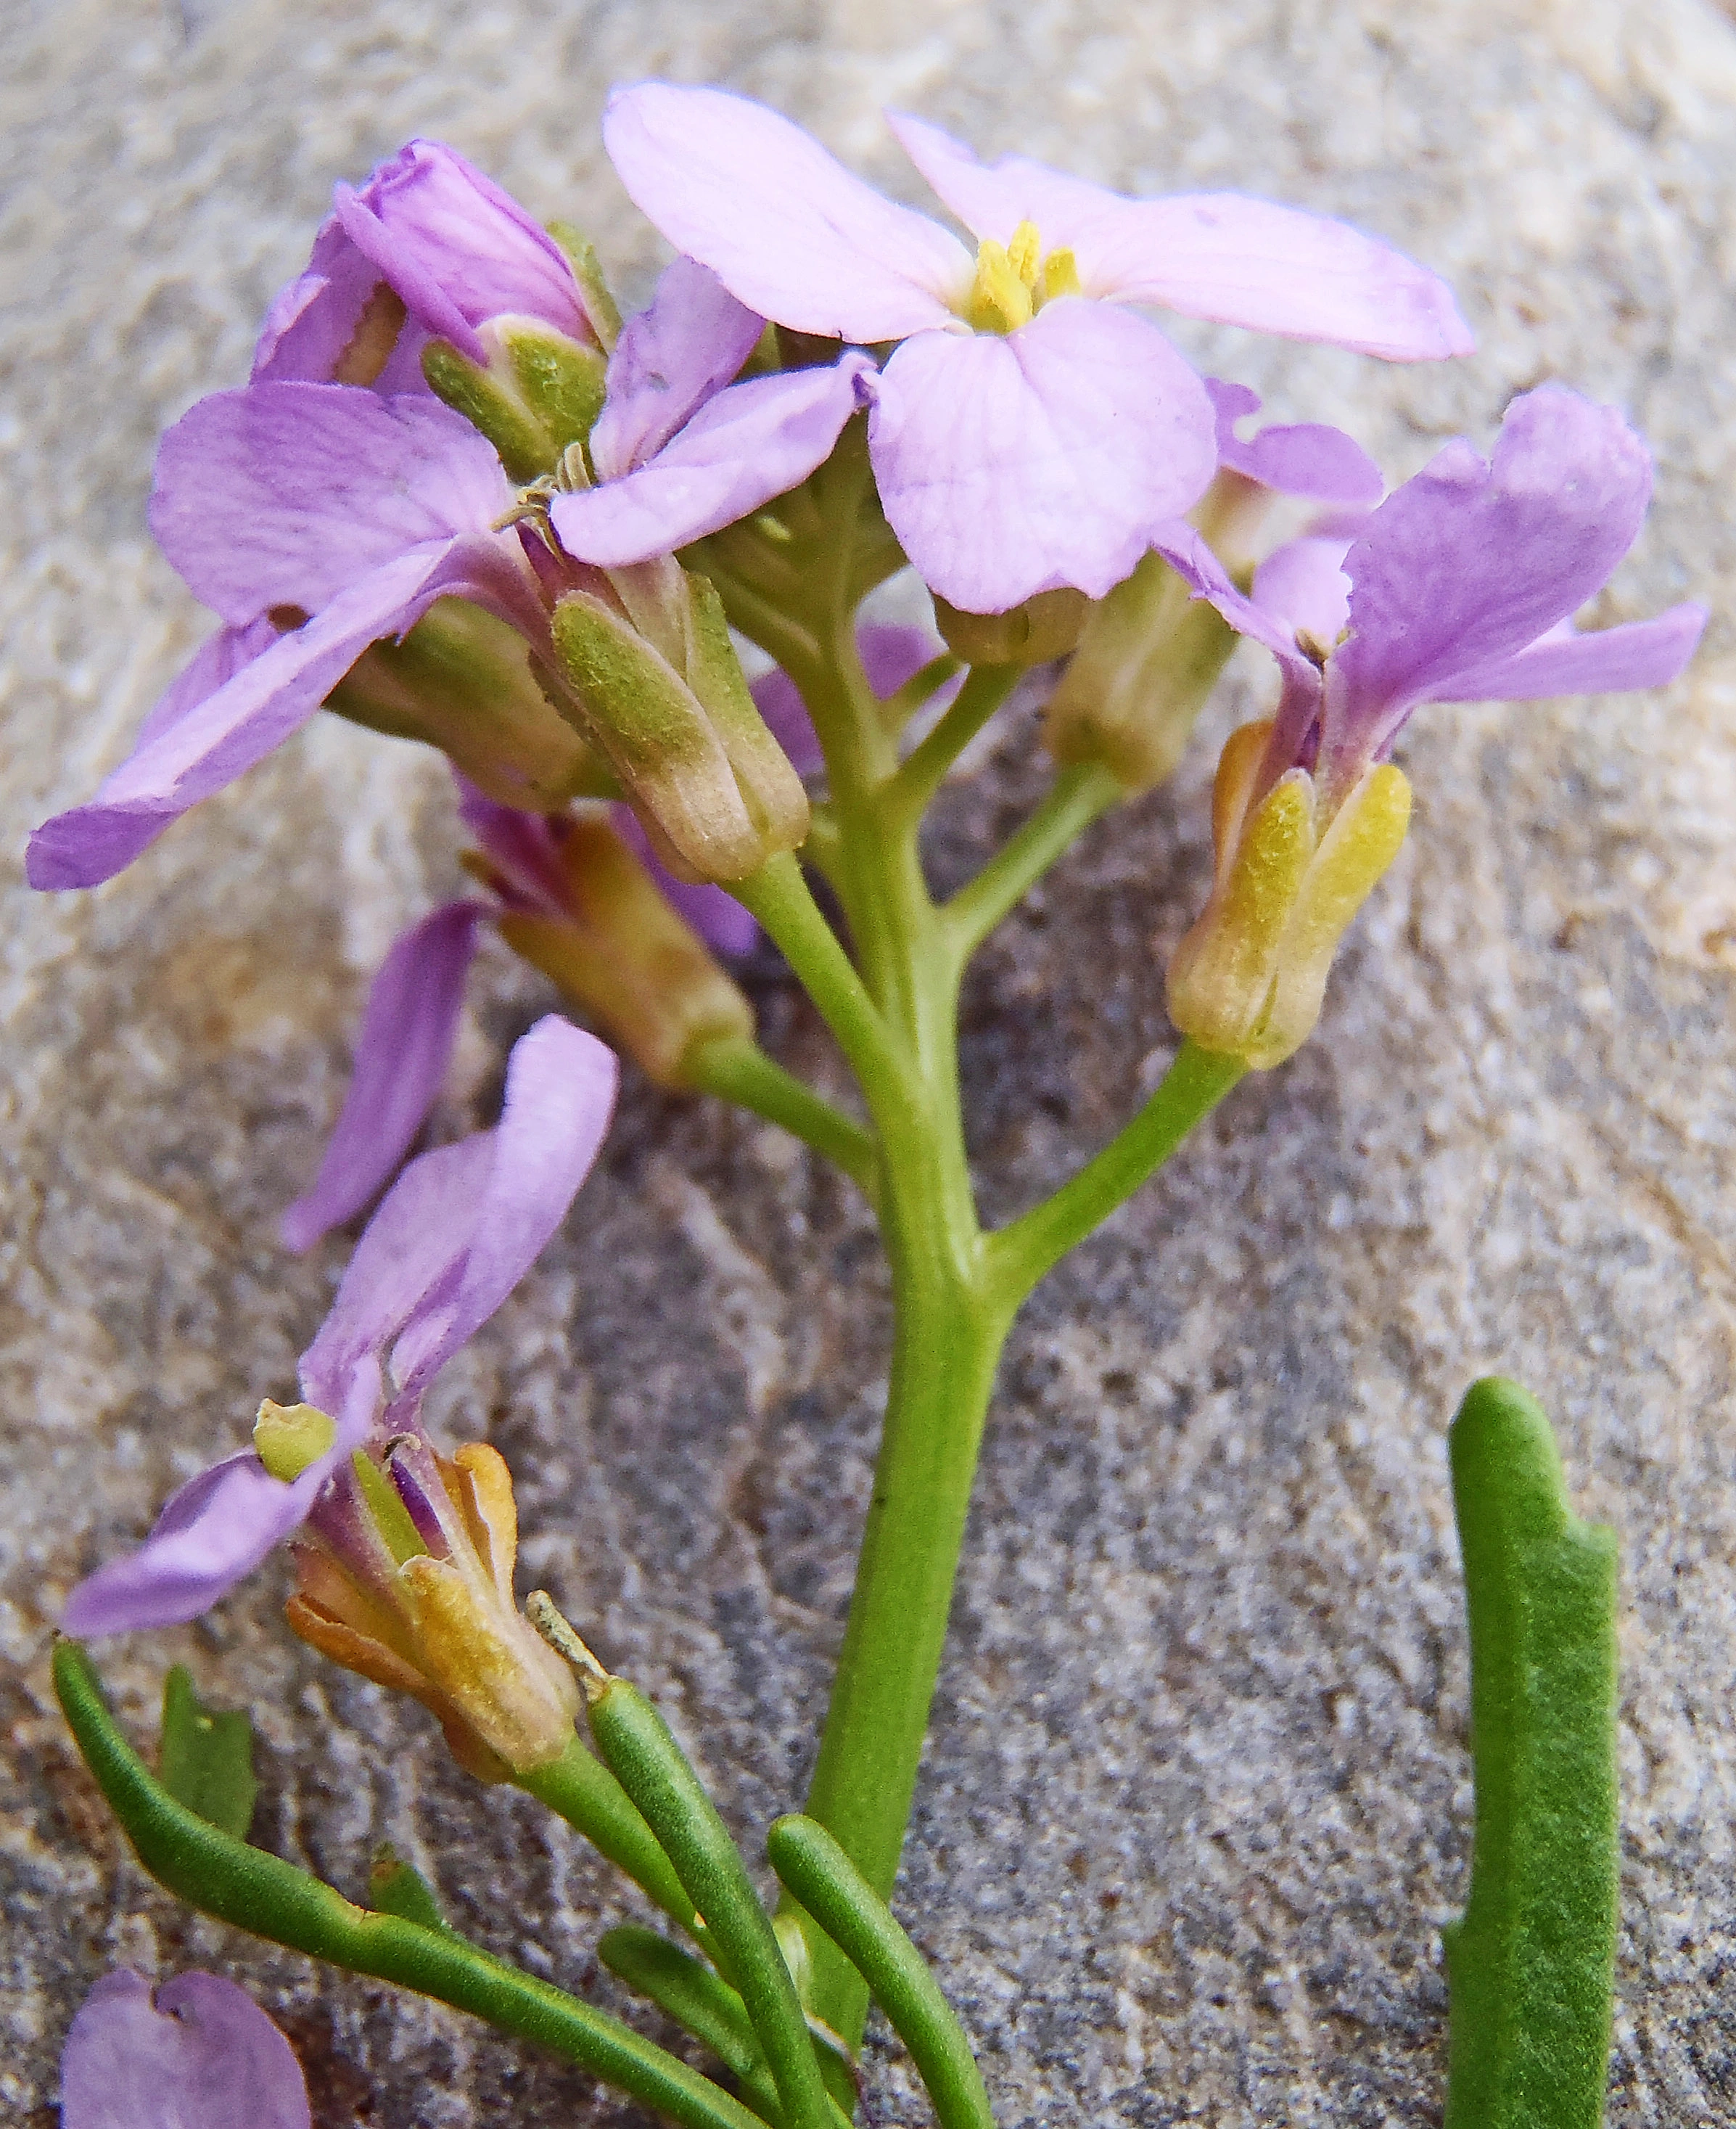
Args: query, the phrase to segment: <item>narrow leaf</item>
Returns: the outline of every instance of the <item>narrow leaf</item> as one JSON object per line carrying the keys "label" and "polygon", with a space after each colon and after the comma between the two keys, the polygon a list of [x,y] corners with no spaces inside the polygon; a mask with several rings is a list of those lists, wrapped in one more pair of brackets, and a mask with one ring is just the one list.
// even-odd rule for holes
{"label": "narrow leaf", "polygon": [[413,1865],[398,1855],[388,1843],[378,1849],[370,1869],[368,1893],[369,1905],[374,1912],[392,1915],[429,1928],[446,1927],[436,1893]]}
{"label": "narrow leaf", "polygon": [[606,1932],[597,1945],[598,1955],[604,1966],[703,2043],[741,2083],[743,2098],[756,2112],[774,2119],[778,2111],[776,2091],[740,1996],[710,1967],[657,1932],[635,1925],[622,1925]]}
{"label": "narrow leaf", "polygon": [[1516,1384],[1493,1377],[1473,1385],[1453,1424],[1450,1443],[1455,1505],[1463,1560],[1471,1650],[1475,1828],[1471,1891],[1465,1916],[1444,1932],[1450,1997],[1449,2083],[1445,2129],[1598,2129],[1605,2097],[1617,1916],[1617,1796],[1615,1757],[1616,1541],[1610,1530],[1583,1524],[1567,1505],[1558,1452],[1545,1414]]}
{"label": "narrow leaf", "polygon": [[188,1669],[178,1664],[171,1668],[164,1682],[159,1762],[163,1785],[174,1799],[200,1817],[238,1839],[245,1840],[251,1822],[258,1788],[253,1770],[253,1730],[246,1711],[218,1711],[201,1702]]}

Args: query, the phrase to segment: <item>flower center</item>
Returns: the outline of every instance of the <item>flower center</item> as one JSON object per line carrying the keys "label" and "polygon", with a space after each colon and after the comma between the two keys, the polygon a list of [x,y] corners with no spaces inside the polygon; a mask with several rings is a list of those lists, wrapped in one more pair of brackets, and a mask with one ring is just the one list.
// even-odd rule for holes
{"label": "flower center", "polygon": [[1034,222],[1020,221],[1006,245],[988,238],[980,243],[974,278],[961,314],[974,330],[1006,334],[1027,323],[1045,302],[1082,293],[1076,260],[1070,248],[1057,248],[1043,255],[1039,234]]}

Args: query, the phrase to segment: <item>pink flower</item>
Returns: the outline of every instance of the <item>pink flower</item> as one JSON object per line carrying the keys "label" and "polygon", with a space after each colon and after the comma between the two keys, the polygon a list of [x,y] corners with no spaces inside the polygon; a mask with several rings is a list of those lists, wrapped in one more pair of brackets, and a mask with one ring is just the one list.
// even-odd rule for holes
{"label": "pink flower", "polygon": [[235,1983],[197,1969],[176,1976],[155,1991],[134,1969],[121,1967],[95,1984],[73,2021],[61,2057],[61,2129],[310,2129],[310,2107],[302,2073],[286,2040],[270,2019]]}
{"label": "pink flower", "polygon": [[1196,502],[1216,464],[1215,411],[1201,383],[1162,333],[1122,307],[1139,303],[1409,360],[1467,352],[1472,342],[1443,282],[1388,247],[1340,223],[1229,193],[1134,201],[1015,156],[987,168],[939,130],[908,117],[889,121],[907,154],[979,242],[976,257],[939,224],[875,194],[793,124],[763,106],[721,92],[651,82],[616,93],[605,121],[606,144],[630,195],[663,233],[752,309],[794,329],[863,344],[901,342],[877,379],[870,376],[872,459],[887,518],[919,571],[949,603],[968,611],[1001,612],[1037,593],[1070,584],[1099,598],[1132,570],[1160,526]]}

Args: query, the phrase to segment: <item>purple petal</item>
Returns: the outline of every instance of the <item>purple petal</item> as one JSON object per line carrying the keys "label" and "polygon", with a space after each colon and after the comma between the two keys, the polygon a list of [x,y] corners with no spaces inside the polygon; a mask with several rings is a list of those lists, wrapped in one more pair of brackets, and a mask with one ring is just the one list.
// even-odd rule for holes
{"label": "purple petal", "polygon": [[736,376],[759,341],[763,321],[732,297],[708,269],[682,258],[663,271],[649,307],[626,321],[608,364],[605,405],[591,435],[592,457],[602,480],[612,480],[644,464],[664,446],[698,408]]}
{"label": "purple petal", "polygon": [[131,1969],[121,1968],[95,1984],[71,2024],[61,2059],[61,2129],[311,2129],[310,2106],[302,2073],[287,2041],[264,2011],[234,1982],[198,1970],[182,1974],[157,1989],[154,2008],[149,1984]]}
{"label": "purple petal", "polygon": [[1305,631],[1319,645],[1329,650],[1335,644],[1348,620],[1351,586],[1342,564],[1353,538],[1347,535],[1304,535],[1282,545],[1255,570],[1252,595],[1254,603],[1292,633]]}
{"label": "purple petal", "polygon": [[1208,378],[1202,381],[1216,411],[1219,463],[1280,493],[1325,502],[1367,506],[1379,502],[1385,486],[1378,467],[1348,436],[1329,425],[1270,425],[1246,443],[1235,437],[1235,423],[1259,409],[1259,398],[1243,386]]}
{"label": "purple petal", "polygon": [[125,869],[181,813],[239,777],[307,722],[369,642],[407,628],[444,591],[459,589],[466,562],[461,542],[450,541],[402,553],[352,586],[302,628],[281,636],[199,704],[182,709],[102,783],[91,802],[52,818],[32,834],[26,857],[26,877],[39,889],[93,886]]}
{"label": "purple petal", "polygon": [[614,93],[604,119],[605,146],[632,200],[678,250],[711,269],[733,294],[758,313],[801,331],[867,345],[958,322],[952,311],[970,287],[973,262],[958,241],[932,221],[887,200],[844,169],[810,136],[767,106],[718,90],[651,82]]}
{"label": "purple petal", "polygon": [[641,469],[591,490],[556,496],[551,506],[552,523],[564,548],[576,558],[606,567],[624,566],[664,555],[737,521],[797,485],[826,459],[858,404],[857,379],[873,369],[868,358],[850,353],[835,365],[781,373],[731,386],[712,398],[658,455]]}
{"label": "purple petal", "polygon": [[567,914],[568,881],[560,860],[559,840],[550,817],[507,806],[489,798],[454,769],[454,780],[459,786],[460,819],[502,877],[504,888],[502,897],[509,905],[558,916]]}
{"label": "purple petal", "polygon": [[1289,678],[1292,674],[1300,683],[1311,678],[1317,693],[1320,677],[1317,669],[1298,647],[1291,626],[1243,593],[1229,576],[1215,554],[1192,526],[1180,520],[1156,529],[1151,542],[1190,586],[1194,596],[1208,599],[1233,628],[1271,650]]}
{"label": "purple petal", "polygon": [[66,1631],[80,1636],[103,1635],[183,1623],[202,1614],[260,1564],[279,1541],[302,1524],[332,1464],[331,1456],[319,1460],[292,1484],[272,1478],[250,1449],[216,1464],[188,1482],[172,1496],[148,1536],[136,1550],[109,1561],[73,1589],[62,1619]]}
{"label": "purple petal", "polygon": [[1491,465],[1462,439],[1449,445],[1376,511],[1347,556],[1352,636],[1334,657],[1327,741],[1334,782],[1384,748],[1415,701],[1450,691],[1454,677],[1525,648],[1598,592],[1637,536],[1651,492],[1651,459],[1619,414],[1552,383],[1516,400],[1508,411]]}
{"label": "purple petal", "polygon": [[143,721],[134,739],[135,753],[173,727],[278,639],[280,631],[263,616],[241,628],[224,626],[206,641]]}
{"label": "purple petal", "polygon": [[759,925],[745,908],[721,887],[708,883],[691,884],[677,879],[659,861],[630,806],[618,803],[611,808],[611,822],[620,838],[631,848],[663,896],[688,926],[716,952],[729,956],[742,956],[751,950],[759,937]]}
{"label": "purple petal", "polygon": [[1162,306],[1191,316],[1408,361],[1471,353],[1475,344],[1444,282],[1393,249],[1342,222],[1226,192],[1135,201],[1015,155],[987,167],[939,129],[906,117],[890,120],[907,153],[939,196],[976,234],[1006,242],[1022,220],[1036,225],[1044,250],[1072,249],[1086,296]]}
{"label": "purple petal", "polygon": [[[378,267],[354,245],[335,213],[321,225],[315,238],[308,269],[273,299],[256,345],[250,382],[331,382],[357,331],[367,307],[384,283]],[[425,326],[407,318],[382,369],[368,388],[383,397],[430,393],[421,369],[421,353],[431,336]]]}
{"label": "purple petal", "polygon": [[416,139],[374,171],[359,192],[341,183],[335,188],[335,215],[349,240],[400,295],[412,318],[479,362],[486,354],[473,328],[497,316],[531,316],[574,339],[594,338],[572,268],[559,246],[511,197],[453,150],[438,142]]}
{"label": "purple petal", "polygon": [[432,398],[388,400],[343,385],[282,383],[213,394],[200,401],[163,438],[149,514],[152,532],[195,595],[234,626],[285,605],[315,614],[359,576],[412,548],[461,535],[485,536],[513,498],[492,448],[463,417]]}
{"label": "purple petal", "polygon": [[1432,699],[1451,701],[1512,701],[1650,688],[1667,684],[1678,676],[1693,655],[1707,621],[1707,608],[1697,603],[1685,603],[1649,621],[1622,625],[1596,632],[1553,631],[1512,656],[1452,674]]}
{"label": "purple petal", "polygon": [[1164,337],[1146,322],[1111,308],[1067,298],[1048,304],[1030,323],[1006,336],[920,334],[898,348],[874,388],[870,449],[886,514],[905,551],[930,587],[958,608],[981,612],[1004,611],[1037,593],[1070,584],[1099,598],[1130,573],[1149,545],[1152,526],[1187,509],[1203,491],[1215,463],[1213,410],[1196,376]]}
{"label": "purple petal", "polygon": [[604,1044],[555,1015],[542,1019],[516,1045],[509,1060],[502,1118],[488,1138],[491,1157],[481,1191],[467,1206],[470,1227],[461,1273],[453,1291],[436,1288],[406,1327],[392,1351],[390,1367],[403,1397],[414,1398],[511,1293],[562,1222],[596,1159],[611,1113],[618,1081],[618,1061]]}
{"label": "purple petal", "polygon": [[388,952],[371,986],[357,1042],[350,1090],[312,1188],[285,1211],[279,1228],[285,1246],[299,1253],[310,1248],[330,1229],[354,1217],[380,1190],[404,1158],[439,1093],[455,1036],[483,905],[466,899],[444,905],[401,937]]}

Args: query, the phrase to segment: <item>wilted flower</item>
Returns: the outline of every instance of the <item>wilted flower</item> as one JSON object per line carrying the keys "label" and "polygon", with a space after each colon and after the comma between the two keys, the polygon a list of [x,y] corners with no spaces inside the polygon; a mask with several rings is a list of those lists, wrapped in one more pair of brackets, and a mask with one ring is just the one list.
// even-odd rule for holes
{"label": "wilted flower", "polygon": [[1205,1046],[1269,1066],[1291,1055],[1316,1024],[1331,959],[1344,929],[1401,844],[1409,817],[1409,784],[1386,757],[1408,717],[1422,702],[1514,699],[1662,684],[1681,671],[1705,626],[1705,608],[1685,603],[1651,621],[1581,636],[1571,617],[1602,588],[1639,532],[1652,487],[1650,456],[1619,413],[1549,384],[1512,403],[1491,463],[1458,439],[1348,536],[1317,530],[1295,551],[1280,550],[1257,575],[1253,598],[1239,593],[1202,541],[1176,536],[1164,548],[1176,565],[1238,630],[1266,644],[1280,660],[1284,683],[1276,717],[1234,733],[1224,754],[1213,805],[1217,873],[1210,901],[1170,964],[1169,1004],[1177,1025]]}
{"label": "wilted flower", "polygon": [[978,241],[976,257],[939,225],[875,194],[793,124],[763,106],[721,92],[653,82],[616,93],[605,119],[605,143],[630,194],[665,236],[753,309],[797,331],[868,345],[902,343],[865,388],[873,395],[870,450],[887,519],[930,586],[959,609],[996,612],[1064,585],[1100,598],[1134,569],[1158,526],[1196,501],[1215,464],[1214,410],[1198,378],[1160,332],[1121,307],[1141,303],[1406,360],[1467,352],[1472,342],[1443,283],[1386,246],[1340,223],[1229,193],[1134,201],[1015,156],[987,169],[938,128],[905,117],[888,121],[916,165]]}

